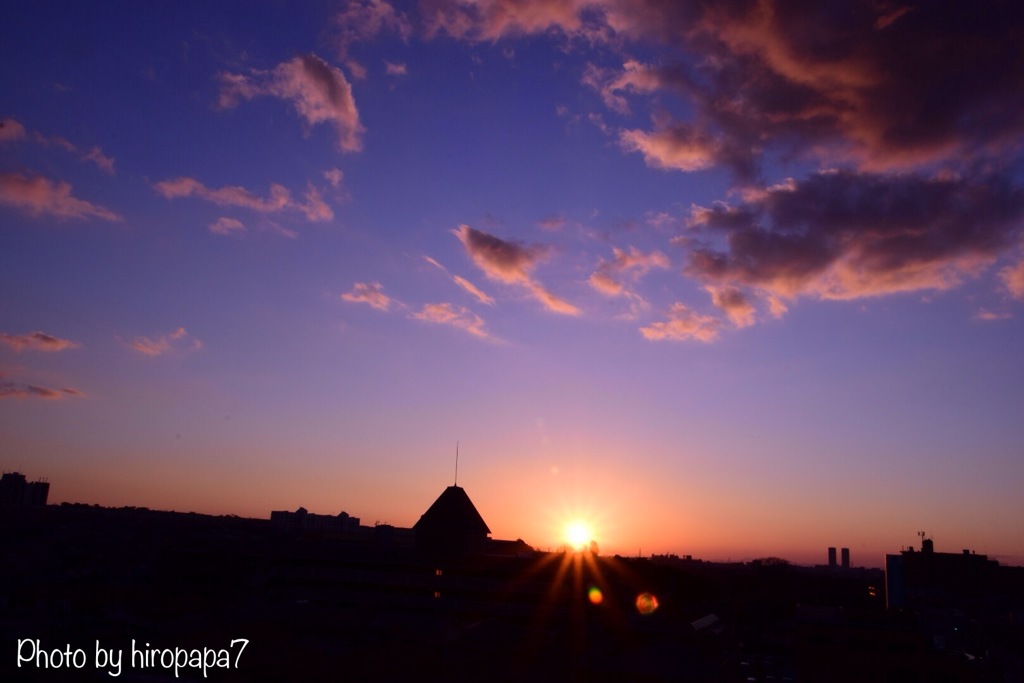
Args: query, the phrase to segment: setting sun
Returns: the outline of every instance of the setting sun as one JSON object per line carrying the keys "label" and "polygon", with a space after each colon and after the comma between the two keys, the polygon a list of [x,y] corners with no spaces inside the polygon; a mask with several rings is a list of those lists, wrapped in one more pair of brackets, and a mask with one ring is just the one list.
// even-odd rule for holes
{"label": "setting sun", "polygon": [[591,530],[588,524],[579,520],[574,520],[567,525],[565,534],[567,542],[576,550],[583,549],[593,538]]}

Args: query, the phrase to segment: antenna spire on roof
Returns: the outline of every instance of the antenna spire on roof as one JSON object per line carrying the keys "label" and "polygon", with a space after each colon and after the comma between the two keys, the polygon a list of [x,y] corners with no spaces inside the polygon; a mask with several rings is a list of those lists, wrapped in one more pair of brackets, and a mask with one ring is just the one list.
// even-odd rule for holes
{"label": "antenna spire on roof", "polygon": [[455,464],[455,474],[454,485],[457,486],[458,463],[459,442],[457,441],[456,455]]}

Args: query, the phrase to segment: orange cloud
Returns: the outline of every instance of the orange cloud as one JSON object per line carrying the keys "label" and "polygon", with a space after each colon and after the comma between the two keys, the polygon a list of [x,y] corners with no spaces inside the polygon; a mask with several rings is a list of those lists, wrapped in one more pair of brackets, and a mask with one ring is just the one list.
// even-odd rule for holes
{"label": "orange cloud", "polygon": [[720,153],[720,145],[706,133],[693,126],[683,123],[679,123],[658,129],[651,133],[640,130],[624,130],[619,135],[620,143],[625,150],[642,154],[647,165],[657,169],[688,171],[695,171],[708,168],[716,162]]}
{"label": "orange cloud", "polygon": [[493,41],[503,37],[541,33],[551,30],[559,30],[569,33],[581,31],[585,27],[579,14],[584,7],[598,4],[585,0],[480,0],[470,3],[459,0],[427,0],[420,6],[428,36],[444,33],[456,38],[463,38],[475,41]]}
{"label": "orange cloud", "polygon": [[[492,297],[481,291],[478,287],[468,280],[458,275],[451,275],[452,279],[457,285],[477,299],[481,303],[488,305],[494,305],[495,301]],[[433,258],[428,256],[423,256],[424,260],[448,274],[447,268]]]}
{"label": "orange cloud", "polygon": [[720,323],[716,318],[695,313],[682,303],[676,302],[670,307],[666,321],[653,323],[648,326],[640,328],[641,334],[647,339],[653,341],[682,341],[694,339],[707,343],[716,340],[719,333]]}
{"label": "orange cloud", "polygon": [[300,56],[280,64],[271,71],[254,71],[249,75],[222,73],[220,77],[222,84],[219,101],[221,107],[232,108],[242,99],[250,99],[260,96],[271,96],[291,102],[297,113],[311,126],[323,123],[333,125],[337,133],[339,149],[345,152],[361,151],[362,145],[361,137],[364,131],[349,84],[342,72],[314,54]]}
{"label": "orange cloud", "polygon": [[195,350],[202,348],[202,342],[190,336],[182,326],[170,333],[156,338],[138,337],[127,343],[129,347],[145,355],[152,356],[158,356],[176,349]]}
{"label": "orange cloud", "polygon": [[617,296],[628,292],[621,283],[621,278],[627,276],[637,280],[653,268],[667,269],[669,265],[668,257],[663,253],[656,250],[646,254],[630,245],[628,252],[613,247],[614,258],[609,261],[601,259],[595,271],[589,278],[589,282],[594,289],[611,296]]}
{"label": "orange cloud", "polygon": [[18,353],[24,350],[30,350],[48,352],[58,352],[63,350],[80,348],[80,344],[69,340],[63,339],[38,331],[33,333],[21,335],[13,335],[5,333],[0,333],[0,342],[8,346]]}
{"label": "orange cloud", "polygon": [[629,60],[624,63],[620,74],[588,63],[582,78],[583,83],[597,90],[608,108],[620,114],[627,115],[631,112],[628,102],[621,93],[625,92],[640,93],[651,93],[663,87],[663,80],[660,71],[634,60]]}
{"label": "orange cloud", "polygon": [[477,337],[485,339],[492,339],[486,330],[484,321],[477,315],[462,306],[455,306],[449,303],[425,304],[421,311],[412,314],[411,317],[418,320],[434,323],[450,325],[463,330]]}
{"label": "orange cloud", "polygon": [[47,214],[63,218],[85,219],[96,218],[111,221],[121,221],[121,216],[106,208],[72,196],[70,184],[62,181],[56,183],[40,176],[30,178],[18,173],[0,173],[0,203],[23,211],[34,216]]}
{"label": "orange cloud", "polygon": [[26,131],[23,125],[19,122],[9,118],[0,120],[0,144],[12,142],[26,138]]}
{"label": "orange cloud", "polygon": [[1014,298],[1024,300],[1024,259],[1015,265],[1006,267],[1000,271],[1000,276],[1008,290]]}
{"label": "orange cloud", "polygon": [[220,206],[231,206],[244,208],[262,213],[272,213],[288,210],[294,210],[304,214],[308,221],[319,222],[330,220],[334,217],[333,211],[323,200],[320,194],[312,185],[308,186],[305,196],[305,202],[297,202],[288,189],[277,183],[271,184],[269,197],[260,197],[239,186],[227,186],[215,189],[207,187],[199,181],[189,176],[157,182],[153,188],[167,199],[185,198],[195,196]]}
{"label": "orange cloud", "polygon": [[387,311],[391,304],[391,299],[383,293],[381,284],[377,282],[371,283],[355,283],[351,292],[340,295],[343,300],[356,303],[365,303],[379,310]]}
{"label": "orange cloud", "polygon": [[580,312],[577,307],[552,294],[532,279],[531,272],[538,263],[546,257],[549,252],[548,248],[534,245],[526,246],[513,242],[509,242],[465,225],[451,231],[463,244],[470,257],[489,279],[508,284],[515,284],[523,287],[550,311],[568,315],[576,315]]}
{"label": "orange cloud", "polygon": [[755,308],[741,290],[731,287],[720,288],[712,287],[706,287],[707,291],[711,294],[713,303],[717,308],[721,309],[736,327],[745,327],[755,324]]}
{"label": "orange cloud", "polygon": [[334,218],[334,213],[330,206],[326,204],[318,190],[310,184],[307,189],[304,195],[305,203],[300,204],[296,204],[296,208],[303,213],[309,222],[321,222],[330,220]]}
{"label": "orange cloud", "polygon": [[332,18],[336,33],[336,42],[339,55],[344,58],[352,44],[372,39],[384,31],[396,33],[404,40],[408,39],[412,32],[412,25],[405,14],[397,10],[389,3],[384,0],[355,0],[347,3],[346,7]]}
{"label": "orange cloud", "polygon": [[495,301],[493,298],[482,291],[471,282],[460,276],[456,275],[453,277],[453,281],[477,299],[481,303],[488,305],[494,305]]}

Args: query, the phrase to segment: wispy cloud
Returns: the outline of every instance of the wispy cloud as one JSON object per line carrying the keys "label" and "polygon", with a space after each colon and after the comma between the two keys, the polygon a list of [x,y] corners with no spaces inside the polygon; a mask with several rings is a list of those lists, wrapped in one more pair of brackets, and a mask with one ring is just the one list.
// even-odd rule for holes
{"label": "wispy cloud", "polygon": [[976,319],[988,322],[993,321],[1013,319],[1013,315],[1008,312],[997,312],[982,308],[977,311],[975,315]]}
{"label": "wispy cloud", "polygon": [[316,55],[309,54],[296,57],[268,71],[254,70],[247,74],[221,73],[220,107],[232,108],[240,101],[262,96],[271,96],[290,102],[301,117],[311,126],[327,123],[333,126],[337,133],[339,149],[345,152],[361,151],[363,129],[349,83],[342,72]]}
{"label": "wispy cloud", "polygon": [[537,226],[545,230],[554,231],[560,230],[566,225],[567,221],[563,215],[559,214],[552,214],[543,218],[537,222]]}
{"label": "wispy cloud", "polygon": [[339,56],[344,58],[353,44],[373,39],[380,34],[387,32],[399,35],[405,41],[412,35],[412,24],[406,15],[384,0],[349,0],[339,12],[332,19],[336,34],[336,43]]}
{"label": "wispy cloud", "polygon": [[668,257],[663,253],[656,250],[645,253],[631,245],[626,251],[613,247],[613,258],[609,260],[601,259],[589,279],[589,283],[595,290],[610,296],[617,296],[631,293],[624,287],[623,278],[629,278],[635,281],[654,268],[667,269],[669,265]]}
{"label": "wispy cloud", "polygon": [[26,350],[49,352],[57,352],[70,349],[80,348],[81,344],[44,333],[40,331],[19,335],[0,333],[0,342],[18,352]]}
{"label": "wispy cloud", "polygon": [[129,347],[138,352],[150,356],[158,356],[172,351],[195,350],[202,348],[201,341],[190,335],[182,326],[170,333],[154,338],[140,336],[126,342]]}
{"label": "wispy cloud", "polygon": [[324,178],[330,183],[331,187],[336,189],[341,187],[344,176],[343,172],[337,168],[332,168],[324,172]]}
{"label": "wispy cloud", "polygon": [[631,109],[623,93],[649,93],[659,90],[664,86],[659,70],[634,60],[629,60],[624,63],[621,71],[599,67],[593,64],[588,64],[583,73],[582,82],[599,92],[605,105],[616,113],[627,115],[631,113]]}
{"label": "wispy cloud", "polygon": [[504,240],[485,232],[463,225],[452,232],[462,243],[473,262],[481,269],[488,278],[502,283],[521,285],[550,311],[568,315],[576,315],[580,312],[577,307],[551,293],[539,283],[533,280],[531,272],[549,253],[549,248],[536,245],[527,246]]}
{"label": "wispy cloud", "polygon": [[691,310],[684,304],[677,302],[672,305],[667,313],[667,320],[653,323],[648,326],[639,328],[641,333],[646,339],[653,341],[677,341],[696,340],[707,343],[711,342],[717,339],[721,325],[716,318],[699,314]]}
{"label": "wispy cloud", "polygon": [[343,300],[356,303],[365,303],[379,310],[386,311],[390,308],[392,301],[387,295],[383,293],[383,286],[378,282],[371,283],[355,283],[351,291],[340,295]]}
{"label": "wispy cloud", "polygon": [[98,168],[111,175],[115,173],[114,166],[115,162],[113,158],[105,155],[99,147],[93,146],[88,152],[84,154],[83,159],[94,163]]}
{"label": "wispy cloud", "polygon": [[495,299],[482,291],[475,285],[471,282],[460,276],[454,274],[453,281],[474,297],[481,303],[488,305],[495,305]]}
{"label": "wispy cloud", "polygon": [[0,173],[0,204],[12,207],[34,216],[51,215],[61,218],[85,219],[96,218],[109,221],[121,221],[121,216],[106,208],[72,196],[71,184],[61,181],[55,182],[41,176],[27,177],[19,173]]}
{"label": "wispy cloud", "polygon": [[30,384],[6,381],[0,381],[0,399],[18,399],[39,398],[49,400],[58,400],[67,397],[83,397],[82,392],[71,388],[65,388],[57,389]]}
{"label": "wispy cloud", "polygon": [[208,226],[211,233],[222,235],[235,235],[245,232],[245,227],[243,223],[236,219],[228,217],[221,217]]}
{"label": "wispy cloud", "polygon": [[474,284],[461,276],[450,274],[446,267],[433,258],[428,256],[423,256],[424,260],[436,267],[452,278],[453,282],[477,299],[479,302],[490,306],[495,304],[495,299],[481,290]]}
{"label": "wispy cloud", "polygon": [[399,63],[385,62],[386,73],[389,75],[400,76],[404,76],[408,75],[408,66],[404,63]]}
{"label": "wispy cloud", "polygon": [[94,164],[100,169],[112,176],[115,172],[115,160],[103,153],[100,147],[94,146],[89,149],[85,150],[64,138],[57,136],[47,136],[34,131],[30,136],[24,125],[16,120],[8,118],[0,121],[0,144],[10,143],[18,141],[27,140],[46,147],[55,146],[73,154],[77,154],[81,160],[88,161]]}
{"label": "wispy cloud", "polygon": [[474,336],[484,339],[493,339],[485,328],[485,323],[479,316],[464,307],[458,306],[448,303],[425,304],[420,311],[411,314],[412,318],[428,322],[449,325],[465,331]]}
{"label": "wispy cloud", "polygon": [[304,196],[305,201],[296,201],[288,189],[277,183],[271,184],[268,197],[261,197],[240,186],[227,186],[219,188],[210,188],[192,177],[180,177],[159,182],[154,185],[154,189],[166,199],[186,198],[195,196],[217,205],[243,208],[262,213],[273,213],[289,210],[301,212],[309,222],[321,222],[333,219],[334,214],[331,208],[323,199],[318,190],[310,184]]}

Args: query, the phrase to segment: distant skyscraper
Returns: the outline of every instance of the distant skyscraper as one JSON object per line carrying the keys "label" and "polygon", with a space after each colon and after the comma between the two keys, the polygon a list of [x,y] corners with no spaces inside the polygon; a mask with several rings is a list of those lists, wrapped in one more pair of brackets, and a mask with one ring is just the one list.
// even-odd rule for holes
{"label": "distant skyscraper", "polygon": [[833,568],[836,567],[836,562],[837,556],[835,547],[828,547],[828,566]]}
{"label": "distant skyscraper", "polygon": [[846,569],[850,568],[850,549],[845,547],[841,549],[841,564],[842,568]]}

